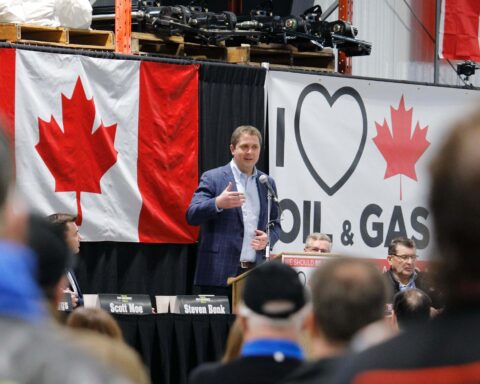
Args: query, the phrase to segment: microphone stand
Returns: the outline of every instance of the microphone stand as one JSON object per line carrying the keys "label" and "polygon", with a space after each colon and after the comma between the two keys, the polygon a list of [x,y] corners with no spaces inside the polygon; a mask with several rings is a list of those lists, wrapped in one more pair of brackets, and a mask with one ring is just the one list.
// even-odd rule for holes
{"label": "microphone stand", "polygon": [[270,224],[271,209],[272,195],[268,189],[267,190],[267,225],[266,229],[267,239],[266,251],[265,253],[266,261],[270,261],[270,228],[271,222]]}

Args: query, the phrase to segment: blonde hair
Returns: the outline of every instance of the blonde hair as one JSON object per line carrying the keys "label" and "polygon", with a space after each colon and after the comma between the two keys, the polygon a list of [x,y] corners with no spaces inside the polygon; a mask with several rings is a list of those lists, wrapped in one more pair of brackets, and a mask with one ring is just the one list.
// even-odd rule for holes
{"label": "blonde hair", "polygon": [[109,313],[102,309],[98,308],[91,308],[79,307],[71,313],[67,320],[67,326],[72,328],[92,330],[110,337],[117,340],[123,340],[122,332],[117,322]]}

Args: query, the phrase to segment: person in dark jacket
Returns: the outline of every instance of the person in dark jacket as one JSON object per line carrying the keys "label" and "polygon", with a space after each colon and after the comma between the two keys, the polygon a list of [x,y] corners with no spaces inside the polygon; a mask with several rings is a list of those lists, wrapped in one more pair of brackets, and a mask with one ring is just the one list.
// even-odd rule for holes
{"label": "person in dark jacket", "polygon": [[303,360],[303,352],[298,342],[308,308],[306,292],[295,271],[290,267],[275,261],[269,261],[256,268],[247,276],[242,301],[237,314],[243,334],[244,340],[240,357],[227,363],[212,363],[201,365],[192,372],[189,379],[189,384],[248,384],[264,384],[277,383],[291,373],[300,366]]}
{"label": "person in dark jacket", "polygon": [[419,271],[416,267],[416,262],[418,258],[416,246],[414,240],[406,237],[399,237],[392,240],[388,248],[388,253],[387,260],[390,266],[389,270],[385,272],[385,277],[387,281],[392,288],[392,296],[388,302],[393,303],[393,296],[399,292],[412,288],[416,288],[425,292],[432,300],[432,306],[435,308],[441,308],[443,304],[440,293],[437,290],[432,282],[430,277],[427,273]]}
{"label": "person in dark jacket", "polygon": [[312,346],[312,355],[316,360],[305,364],[286,379],[282,384],[316,384],[329,383],[334,369],[348,349],[351,341],[358,332],[366,327],[383,319],[386,300],[389,296],[389,291],[381,273],[375,265],[365,260],[349,258],[338,258],[322,265],[314,274],[311,280],[313,311],[307,318],[307,326]]}

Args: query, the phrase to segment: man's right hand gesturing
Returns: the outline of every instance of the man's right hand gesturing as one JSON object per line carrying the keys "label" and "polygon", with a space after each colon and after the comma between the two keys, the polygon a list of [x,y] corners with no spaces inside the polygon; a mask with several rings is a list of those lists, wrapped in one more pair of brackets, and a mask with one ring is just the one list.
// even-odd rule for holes
{"label": "man's right hand gesturing", "polygon": [[245,201],[245,196],[243,193],[236,191],[232,191],[232,182],[230,182],[225,189],[220,195],[216,197],[216,205],[218,209],[227,209],[241,207]]}

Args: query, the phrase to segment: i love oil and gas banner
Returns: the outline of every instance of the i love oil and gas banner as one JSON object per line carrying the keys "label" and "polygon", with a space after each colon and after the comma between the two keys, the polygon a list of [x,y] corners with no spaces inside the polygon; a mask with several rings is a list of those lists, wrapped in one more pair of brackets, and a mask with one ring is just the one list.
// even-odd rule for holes
{"label": "i love oil and gas banner", "polygon": [[425,260],[434,252],[431,214],[428,204],[429,178],[429,164],[453,123],[480,104],[480,92],[475,90],[347,77],[278,71],[272,70],[268,76],[269,156],[269,169],[276,182],[282,211],[282,234],[273,251],[303,251],[305,238],[311,232],[322,232],[331,235],[333,242],[332,252],[349,254],[378,259],[386,257],[388,244],[394,237],[407,236],[415,240],[420,258]]}

